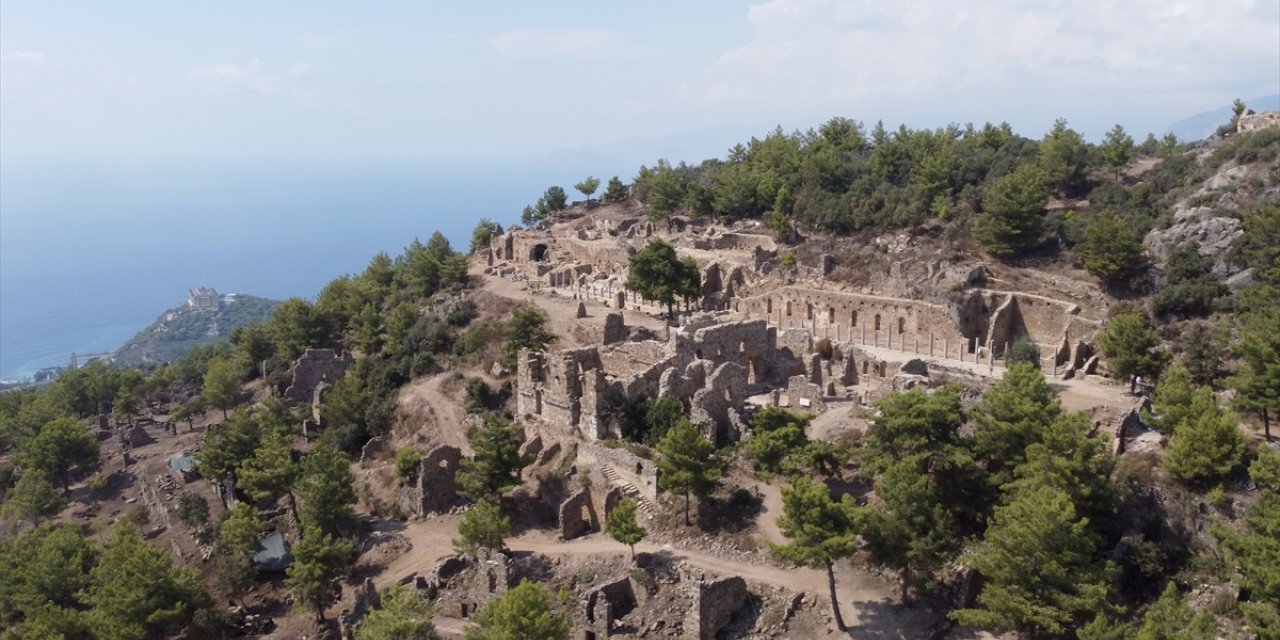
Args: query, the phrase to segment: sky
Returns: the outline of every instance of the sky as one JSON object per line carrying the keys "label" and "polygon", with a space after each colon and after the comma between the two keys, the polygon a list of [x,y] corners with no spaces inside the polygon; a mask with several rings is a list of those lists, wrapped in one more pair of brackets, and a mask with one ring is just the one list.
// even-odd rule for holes
{"label": "sky", "polygon": [[[928,128],[968,122],[1007,121],[1020,133],[1039,138],[1060,117],[1095,141],[1116,122],[1140,136],[1190,115],[1245,97],[1280,93],[1280,3],[1275,0],[986,0],[968,3],[934,0],[835,0],[583,2],[222,2],[3,0],[0,4],[0,172],[57,163],[280,162],[371,162],[481,165],[502,159],[569,156],[652,157],[698,153],[707,141],[733,141],[780,126],[787,130],[811,128],[834,116]],[[724,146],[694,156],[723,155]]]}

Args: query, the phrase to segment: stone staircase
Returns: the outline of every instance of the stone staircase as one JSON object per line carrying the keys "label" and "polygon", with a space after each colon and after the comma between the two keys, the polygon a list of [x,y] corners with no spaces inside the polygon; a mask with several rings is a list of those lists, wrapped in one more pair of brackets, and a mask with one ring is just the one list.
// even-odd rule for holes
{"label": "stone staircase", "polygon": [[649,499],[642,495],[636,487],[631,483],[627,482],[609,465],[601,465],[601,472],[608,479],[612,486],[616,486],[622,489],[623,493],[633,500],[637,503],[637,510],[643,514],[646,518],[651,519],[656,516],[656,507]]}

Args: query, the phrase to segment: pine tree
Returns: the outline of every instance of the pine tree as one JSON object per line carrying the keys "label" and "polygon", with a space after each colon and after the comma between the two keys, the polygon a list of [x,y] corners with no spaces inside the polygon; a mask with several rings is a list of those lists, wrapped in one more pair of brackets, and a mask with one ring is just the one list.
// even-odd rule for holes
{"label": "pine tree", "polygon": [[607,183],[605,192],[602,197],[605,201],[612,202],[619,202],[626,199],[629,195],[628,189],[618,176],[613,176]]}
{"label": "pine tree", "polygon": [[104,640],[130,640],[143,637],[161,637],[177,631],[190,622],[196,611],[212,604],[205,591],[200,573],[193,568],[173,565],[168,553],[147,543],[135,528],[123,522],[117,525],[98,563],[92,570],[90,583],[83,600],[90,608],[88,615],[89,626],[95,637]]}
{"label": "pine tree", "polygon": [[635,544],[641,541],[645,536],[647,532],[636,520],[637,504],[635,500],[627,498],[620,501],[609,514],[606,520],[606,531],[609,536],[620,543],[628,545],[631,552],[631,560],[635,560]]}
{"label": "pine tree", "polygon": [[1143,617],[1143,621],[1136,634],[1136,640],[1213,640],[1215,636],[1216,626],[1212,613],[1206,610],[1193,614],[1184,597],[1173,582],[1169,582],[1159,599],[1148,608]]}
{"label": "pine tree", "polygon": [[516,360],[521,349],[539,350],[556,341],[556,336],[545,328],[548,321],[548,315],[534,303],[526,301],[513,310],[504,327],[503,364],[513,370],[516,366]]}
{"label": "pine tree", "polygon": [[937,469],[941,463],[957,457],[964,445],[959,431],[966,421],[961,401],[962,387],[953,385],[928,393],[921,387],[915,387],[908,391],[889,394],[876,404],[879,414],[872,419],[866,436],[860,444],[859,456],[867,472],[872,475],[879,475],[901,460],[916,457],[924,458],[931,472]]}
{"label": "pine tree", "polygon": [[470,244],[470,252],[474,254],[479,250],[488,246],[491,239],[497,230],[497,224],[487,217],[483,217],[474,228],[472,234]]}
{"label": "pine tree", "polygon": [[258,552],[260,538],[264,530],[264,525],[256,509],[247,503],[238,503],[226,515],[219,527],[219,535],[216,547],[219,555],[216,561],[220,586],[225,590],[229,597],[238,599],[252,584],[257,575],[256,568],[253,563],[253,557]]}
{"label": "pine tree", "polygon": [[24,472],[12,490],[2,512],[4,517],[35,524],[44,518],[58,513],[66,503],[53,485],[45,476],[44,472],[37,468],[32,468]]}
{"label": "pine tree", "polygon": [[1043,173],[1034,165],[1024,164],[996,182],[987,193],[983,200],[983,212],[973,229],[973,237],[992,255],[1003,257],[1013,256],[1038,244],[1044,227],[1043,212],[1048,200],[1048,191]]}
{"label": "pine tree", "polygon": [[1244,519],[1244,528],[1235,528],[1220,520],[1214,523],[1212,532],[1241,576],[1241,586],[1250,593],[1249,602],[1240,603],[1245,615],[1258,637],[1269,639],[1280,638],[1280,563],[1275,562],[1280,556],[1280,453],[1263,450],[1250,469],[1251,480],[1266,487],[1261,489],[1258,502],[1251,506]]}
{"label": "pine tree", "polygon": [[398,583],[381,595],[379,606],[371,611],[364,618],[356,630],[356,640],[435,640],[439,637],[432,622],[436,610],[430,600],[423,598],[416,588]]}
{"label": "pine tree", "polygon": [[629,258],[629,272],[624,286],[646,298],[666,305],[668,309],[668,319],[673,322],[675,315],[675,304],[678,299],[692,299],[701,294],[700,274],[696,262],[691,258],[680,259],[672,245],[660,239],[652,239],[645,247]]}
{"label": "pine tree", "polygon": [[1225,475],[1241,460],[1245,445],[1243,435],[1240,430],[1238,417],[1221,409],[1208,388],[1201,388],[1194,395],[1188,415],[1174,430],[1161,465],[1172,474],[1185,481],[1194,482],[1202,481]]}
{"label": "pine tree", "polygon": [[531,455],[520,455],[519,451],[523,438],[517,427],[497,416],[491,414],[485,417],[484,425],[470,438],[474,456],[461,462],[461,469],[457,475],[460,494],[473,500],[494,500],[503,492],[520,484],[521,470],[533,461]]}
{"label": "pine tree", "polygon": [[1168,435],[1173,433],[1174,429],[1188,418],[1195,393],[1190,374],[1186,367],[1176,364],[1165,372],[1152,395],[1152,414],[1144,416],[1144,421],[1161,433]]}
{"label": "pine tree", "polygon": [[848,557],[856,550],[859,531],[858,520],[858,507],[848,493],[838,502],[833,500],[827,487],[800,476],[782,491],[783,513],[778,519],[778,526],[791,542],[785,545],[770,544],[770,548],[780,557],[800,565],[826,568],[830,599],[835,622],[840,631],[846,630],[837,599],[833,565],[836,561]]}
{"label": "pine tree", "polygon": [[84,425],[70,417],[59,417],[45,423],[37,434],[16,457],[22,466],[41,470],[57,477],[61,480],[64,491],[69,488],[69,475],[72,468],[88,465],[97,461],[100,454],[99,444]]}
{"label": "pine tree", "polygon": [[553,595],[545,587],[522,578],[521,583],[503,595],[490,601],[474,618],[476,625],[465,630],[465,640],[567,640],[571,629],[569,617],[553,609]]}
{"label": "pine tree", "polygon": [[1116,124],[1106,135],[1102,148],[1102,156],[1108,167],[1117,172],[1126,165],[1133,155],[1135,146],[1133,138],[1127,134],[1121,124]]}
{"label": "pine tree", "polygon": [[321,443],[302,459],[301,474],[295,485],[303,501],[299,519],[305,528],[313,526],[327,533],[338,533],[340,528],[352,519],[351,507],[356,501],[354,490],[354,476],[351,471],[350,464],[344,454],[326,443]]}
{"label": "pine tree", "polygon": [[286,583],[297,606],[314,611],[318,622],[324,622],[324,610],[338,600],[341,592],[340,578],[346,573],[354,556],[353,542],[340,538],[336,539],[315,526],[307,526],[301,538],[293,548],[293,560],[286,572]]}
{"label": "pine tree", "polygon": [[719,461],[714,457],[714,446],[702,437],[687,419],[682,419],[666,433],[656,446],[660,456],[656,464],[660,472],[658,480],[659,488],[665,491],[683,493],[685,500],[684,516],[686,525],[690,525],[690,495],[704,497],[718,485],[722,471]]}
{"label": "pine tree", "polygon": [[228,410],[237,404],[240,391],[240,375],[236,367],[230,360],[223,358],[217,358],[209,362],[204,379],[202,397],[209,406],[222,410],[224,421],[228,416]]}
{"label": "pine tree", "polygon": [[199,494],[184,491],[178,498],[176,512],[181,522],[193,529],[201,529],[209,524],[210,513],[208,501]]}
{"label": "pine tree", "polygon": [[1041,144],[1037,163],[1043,170],[1048,184],[1060,194],[1067,196],[1083,193],[1089,186],[1088,174],[1090,148],[1080,133],[1068,127],[1066,120],[1058,119]]}
{"label": "pine tree", "polygon": [[1009,503],[996,509],[992,523],[970,557],[969,564],[986,579],[978,598],[979,608],[954,610],[949,616],[959,622],[998,631],[1019,631],[1034,637],[1059,635],[1105,609],[1111,570],[1097,559],[1095,537],[1086,518],[1079,517],[1070,494],[1050,486],[1038,486],[1014,495]]}
{"label": "pine tree", "polygon": [[1025,363],[1018,363],[1009,368],[1002,380],[985,391],[971,415],[977,426],[974,437],[974,450],[979,459],[985,462],[992,486],[1000,487],[1011,479],[1013,469],[1025,461],[1026,447],[1041,440],[1043,431],[1061,414],[1061,406],[1054,391],[1038,368]]}
{"label": "pine tree", "polygon": [[57,638],[59,629],[69,638],[83,637],[85,633],[83,621],[76,623],[81,617],[79,595],[90,585],[90,572],[96,560],[96,551],[76,525],[55,526],[41,525],[0,541],[0,598],[0,627],[12,628],[18,637]]}
{"label": "pine tree", "polygon": [[510,520],[502,512],[499,506],[487,500],[481,500],[466,512],[459,524],[459,536],[453,543],[455,550],[474,557],[480,548],[497,551],[503,549],[505,545],[504,538],[511,533]]}
{"label": "pine tree", "polygon": [[1130,389],[1132,393],[1136,385],[1136,376],[1157,377],[1163,370],[1171,357],[1169,353],[1160,349],[1162,343],[1159,337],[1150,326],[1145,316],[1137,312],[1129,312],[1113,317],[1099,337],[1099,345],[1116,377],[1122,380],[1130,380]]}
{"label": "pine tree", "polygon": [[1027,446],[1025,461],[1014,470],[1014,481],[1003,489],[1008,495],[1029,490],[1037,486],[1049,486],[1065,492],[1070,496],[1078,514],[1089,518],[1090,522],[1096,524],[1103,522],[1114,513],[1119,497],[1109,478],[1117,462],[1103,438],[1089,436],[1092,425],[1084,412],[1062,413],[1042,431],[1040,441]]}
{"label": "pine tree", "polygon": [[1237,391],[1236,404],[1240,409],[1259,415],[1263,423],[1265,436],[1268,441],[1272,439],[1270,427],[1271,417],[1280,414],[1280,307],[1276,306],[1274,300],[1270,306],[1260,305],[1241,318],[1242,330],[1236,350],[1243,363],[1237,375],[1229,379],[1228,384]]}
{"label": "pine tree", "polygon": [[892,466],[876,480],[875,493],[882,504],[868,511],[862,533],[874,563],[899,572],[901,580],[901,600],[909,604],[910,587],[931,582],[933,574],[943,566],[953,551],[956,540],[950,518],[930,484],[929,476],[924,472],[922,460],[906,459]]}
{"label": "pine tree", "polygon": [[1083,254],[1085,268],[1092,274],[1109,284],[1131,280],[1145,271],[1149,264],[1143,252],[1141,238],[1137,232],[1135,225],[1110,210],[1105,210],[1093,218],[1086,230],[1086,242]]}
{"label": "pine tree", "polygon": [[591,197],[600,186],[600,180],[589,175],[586,179],[574,185],[575,190],[579,191],[587,198],[586,203],[589,209],[591,204]]}
{"label": "pine tree", "polygon": [[275,499],[287,495],[296,519],[297,513],[296,501],[291,491],[300,471],[292,458],[291,438],[286,433],[274,433],[263,438],[254,455],[241,465],[238,478],[238,486],[244,490],[255,500]]}

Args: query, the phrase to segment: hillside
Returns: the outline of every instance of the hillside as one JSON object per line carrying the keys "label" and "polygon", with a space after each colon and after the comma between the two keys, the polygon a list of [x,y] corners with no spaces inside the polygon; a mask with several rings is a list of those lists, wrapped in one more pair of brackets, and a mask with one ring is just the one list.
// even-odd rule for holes
{"label": "hillside", "polygon": [[226,338],[238,328],[265,321],[280,301],[239,294],[224,295],[217,310],[195,309],[185,304],[165,311],[152,324],[140,331],[116,350],[113,357],[118,366],[126,367],[177,360],[195,347],[213,343]]}
{"label": "hillside", "polygon": [[[1236,129],[1194,144],[1136,142],[1118,127],[1102,146],[1059,123],[1041,140],[1015,134],[1007,125],[911,132],[836,119],[814,132],[774,132],[697,165],[643,167],[632,184],[589,178],[576,185],[591,200],[571,204],[555,185],[524,212],[524,225],[476,224],[469,253],[457,252],[440,232],[394,256],[376,254],[362,272],[332,280],[313,302],[239,298],[216,311],[170,310],[128,350],[231,331],[227,314],[254,300],[264,318],[221,344],[144,373],[95,364],[67,372],[47,388],[0,395],[0,570],[19,577],[0,594],[0,622],[31,636],[45,628],[83,629],[85,637],[116,637],[113,625],[133,624],[136,636],[378,637],[388,627],[413,628],[418,637],[471,637],[505,608],[554,628],[537,637],[841,638],[1270,638],[1280,634],[1280,452],[1269,424],[1280,408],[1280,114],[1241,114]],[[84,561],[56,566],[81,589],[53,590],[40,578],[57,556],[48,549],[72,548]],[[147,555],[157,578],[138,580],[113,568]],[[117,601],[156,603],[118,612]]]}

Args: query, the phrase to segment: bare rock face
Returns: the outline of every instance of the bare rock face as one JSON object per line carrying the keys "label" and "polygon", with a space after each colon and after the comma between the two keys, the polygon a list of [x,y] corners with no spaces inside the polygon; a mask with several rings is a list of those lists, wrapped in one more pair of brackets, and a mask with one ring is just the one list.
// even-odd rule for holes
{"label": "bare rock face", "polygon": [[1197,245],[1201,254],[1215,260],[1214,275],[1223,278],[1233,275],[1237,271],[1225,258],[1235,240],[1243,234],[1240,220],[1222,215],[1208,206],[1177,210],[1174,215],[1175,222],[1170,228],[1160,231],[1153,231],[1145,237],[1144,246],[1157,264],[1163,265],[1173,247],[1186,241],[1192,241]]}

